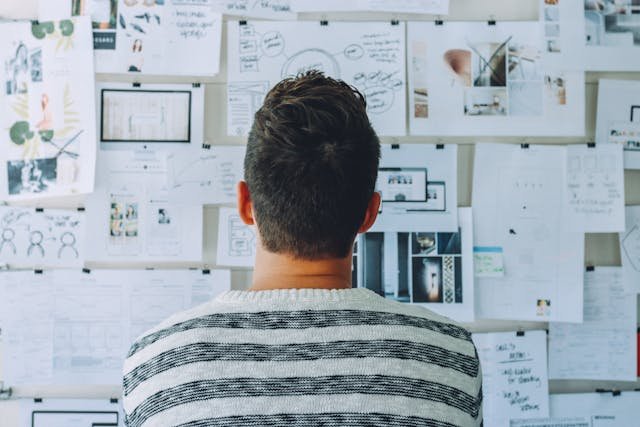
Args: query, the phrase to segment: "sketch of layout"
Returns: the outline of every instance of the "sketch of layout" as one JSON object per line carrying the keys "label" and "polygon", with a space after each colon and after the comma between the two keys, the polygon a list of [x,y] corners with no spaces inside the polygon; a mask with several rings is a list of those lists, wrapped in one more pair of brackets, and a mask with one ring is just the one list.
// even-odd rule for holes
{"label": "sketch of layout", "polygon": [[257,239],[255,227],[251,227],[244,224],[235,209],[231,208],[221,208],[219,212],[218,238],[217,253],[217,265],[223,266],[242,267],[254,267],[254,262],[256,249]]}
{"label": "sketch of layout", "polygon": [[[311,70],[322,71],[327,75],[344,81],[357,87],[366,97],[370,118],[377,132],[382,135],[405,135],[405,39],[404,24],[339,22],[321,25],[316,22],[229,22],[228,27],[228,74],[229,78],[228,95],[228,133],[232,135],[243,135],[248,133],[254,113],[261,104],[267,90],[281,80]],[[303,33],[314,37],[300,37]]]}
{"label": "sketch of layout", "polygon": [[84,260],[84,237],[85,221],[83,212],[67,210],[40,210],[5,206],[0,208],[0,259],[13,266],[28,267],[82,267]]}

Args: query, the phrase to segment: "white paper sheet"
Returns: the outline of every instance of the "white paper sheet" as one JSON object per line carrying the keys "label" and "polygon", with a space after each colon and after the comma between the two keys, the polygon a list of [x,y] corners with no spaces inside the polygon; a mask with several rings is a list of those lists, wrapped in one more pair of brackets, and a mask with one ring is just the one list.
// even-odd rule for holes
{"label": "white paper sheet", "polygon": [[640,95],[640,83],[632,81],[600,79],[599,83],[596,128],[596,143],[617,143],[623,145],[625,154],[624,163],[626,169],[640,169],[640,106],[638,102]]}
{"label": "white paper sheet", "polygon": [[96,87],[97,115],[100,119],[98,124],[97,137],[102,149],[167,149],[172,151],[186,149],[194,145],[201,146],[204,140],[204,87],[197,84],[148,84],[98,83]]}
{"label": "white paper sheet", "polygon": [[30,427],[124,427],[124,421],[122,409],[118,400],[112,401],[108,399],[43,399],[37,402],[32,399],[20,399],[20,426]]}
{"label": "white paper sheet", "polygon": [[101,73],[128,74],[138,76],[142,74],[160,75],[213,76],[219,72],[222,23],[222,15],[216,11],[216,0],[189,1],[127,0],[88,0],[74,5],[71,12],[75,15],[90,15],[94,29],[93,35],[95,50],[96,72]]}
{"label": "white paper sheet", "polygon": [[297,15],[292,6],[295,0],[275,0],[263,1],[241,0],[213,0],[214,9],[218,12],[228,15],[264,19],[296,19]]}
{"label": "white paper sheet", "polygon": [[236,188],[239,181],[243,179],[244,173],[244,159],[246,150],[246,146],[200,146],[194,145],[190,149],[171,153],[168,158],[168,184],[170,200],[175,203],[200,204],[204,205],[213,204],[235,204],[237,195]]}
{"label": "white paper sheet", "polygon": [[246,135],[252,125],[254,113],[260,107],[268,89],[284,78],[312,69],[319,70],[332,77],[341,79],[357,87],[367,99],[369,117],[379,135],[406,135],[405,52],[405,23],[394,25],[387,22],[332,22],[325,26],[315,22],[266,22],[252,21],[243,25],[233,20],[227,23],[228,45],[228,87],[227,134],[232,135]]}
{"label": "white paper sheet", "polygon": [[640,206],[628,206],[626,209],[626,228],[625,232],[619,234],[623,274],[625,281],[625,287],[626,291],[632,294],[640,293]]}
{"label": "white paper sheet", "polygon": [[585,61],[585,42],[583,13],[582,11],[584,0],[564,0],[560,1],[538,0],[540,4],[540,18],[544,43],[543,52],[546,67],[569,70],[583,70]]}
{"label": "white paper sheet", "polygon": [[38,19],[38,9],[40,0],[25,0],[18,2],[2,2],[0,5],[0,19],[15,20],[33,20]]}
{"label": "white paper sheet", "polygon": [[626,391],[617,396],[610,392],[598,393],[558,394],[552,394],[550,397],[550,412],[553,417],[587,417],[590,421],[589,427],[628,427],[637,425],[638,417],[638,409],[640,406],[640,392],[636,391]]}
{"label": "white paper sheet", "polygon": [[460,322],[472,322],[474,318],[474,298],[472,244],[473,235],[471,208],[460,208],[458,214],[459,232],[432,232],[398,233],[394,232],[376,233],[367,233],[358,239],[358,247],[355,253],[354,286],[365,287],[387,298],[402,302],[419,304],[435,312]]}
{"label": "white paper sheet", "polygon": [[578,418],[544,418],[530,419],[512,420],[510,423],[510,427],[591,427],[590,421],[584,417]]}
{"label": "white paper sheet", "polygon": [[203,210],[201,205],[174,204],[169,201],[167,182],[166,154],[149,152],[111,151],[101,151],[99,157],[98,180],[96,186],[96,192],[87,198],[88,228],[93,230],[93,243],[87,247],[87,260],[101,262],[117,260],[121,262],[200,262],[202,258],[203,226]]}
{"label": "white paper sheet", "polygon": [[85,384],[120,384],[122,363],[131,344],[136,338],[174,313],[205,303],[220,293],[230,289],[230,272],[226,270],[203,271],[199,270],[54,270],[36,274],[32,271],[0,273],[0,292],[3,296],[0,306],[4,337],[3,362],[5,385],[40,384],[72,385]]}
{"label": "white paper sheet", "polygon": [[448,22],[438,26],[431,22],[412,22],[408,23],[409,105],[410,130],[412,135],[431,135],[554,136],[585,135],[584,109],[585,91],[583,73],[544,68],[539,22],[526,22],[499,22],[495,25],[489,25],[485,22]]}
{"label": "white paper sheet", "polygon": [[637,319],[637,310],[636,295],[625,292],[623,280],[623,271],[621,267],[596,267],[594,271],[588,271],[585,275],[584,300],[584,324],[572,324],[550,323],[549,328],[549,377],[553,379],[577,379],[637,381],[637,345],[636,341]]}
{"label": "white paper sheet", "polygon": [[445,145],[440,148],[436,145],[420,144],[406,144],[394,146],[384,144],[381,148],[381,158],[376,189],[381,193],[383,202],[377,219],[371,231],[423,231],[426,227],[432,231],[447,231],[454,232],[458,230],[457,205],[457,146],[452,144]]}
{"label": "white paper sheet", "polygon": [[477,349],[481,364],[483,377],[483,416],[485,425],[495,427],[509,427],[510,420],[540,417],[547,417],[549,413],[549,401],[547,367],[546,331],[528,331],[522,336],[518,336],[516,332],[477,334],[473,334],[472,338]]}
{"label": "white paper sheet", "polygon": [[292,0],[293,4],[294,10],[298,12],[320,12],[353,11],[357,12],[370,11],[378,11],[402,13],[430,14],[445,15],[449,13],[449,0],[351,0],[347,1],[335,0],[325,0],[321,1],[313,0]]}
{"label": "white paper sheet", "polygon": [[84,18],[43,23],[17,22],[0,24],[0,31],[4,36],[0,41],[0,61],[3,88],[0,92],[0,128],[2,132],[0,139],[0,200],[15,201],[87,193],[93,191],[96,148],[95,140],[94,77],[90,21]]}
{"label": "white paper sheet", "polygon": [[621,146],[617,144],[600,144],[593,147],[585,145],[568,145],[567,150],[567,176],[565,200],[565,214],[564,221],[570,231],[593,233],[604,232],[619,232],[624,230],[625,222],[625,216],[624,205],[625,201],[624,180],[623,151]]}
{"label": "white paper sheet", "polygon": [[476,277],[476,317],[481,318],[539,321],[582,321],[584,256],[584,234],[568,232],[562,218],[563,195],[566,178],[566,147],[554,146],[532,146],[525,148],[511,144],[493,144],[485,143],[476,145],[473,183],[474,245],[480,247],[501,248],[503,252],[504,277]]}
{"label": "white paper sheet", "polygon": [[64,210],[38,210],[31,208],[0,206],[0,259],[3,263],[7,263],[13,268],[82,267],[84,263],[85,225],[85,213],[80,211]]}
{"label": "white paper sheet", "polygon": [[248,226],[244,224],[235,208],[219,208],[217,255],[216,265],[222,266],[241,267],[253,267],[255,263],[255,256],[257,240],[257,230],[255,226]]}

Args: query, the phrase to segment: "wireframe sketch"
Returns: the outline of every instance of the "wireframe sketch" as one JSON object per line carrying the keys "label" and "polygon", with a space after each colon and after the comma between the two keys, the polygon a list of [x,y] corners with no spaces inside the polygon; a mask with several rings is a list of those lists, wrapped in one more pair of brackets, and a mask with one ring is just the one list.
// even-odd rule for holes
{"label": "wireframe sketch", "polygon": [[103,89],[101,93],[101,142],[190,142],[191,136],[191,92],[187,91]]}
{"label": "wireframe sketch", "polygon": [[640,1],[636,0],[584,0],[585,32],[587,45],[613,46],[625,47],[634,46],[640,46]]}
{"label": "wireframe sketch", "polygon": [[94,85],[94,75],[92,69],[84,65],[93,61],[93,53],[89,30],[88,18],[37,23],[16,22],[2,24],[2,33],[8,35],[0,49],[0,61],[5,67],[5,114],[0,118],[5,134],[1,160],[8,171],[0,179],[0,198],[13,200],[86,193],[93,190],[95,159],[94,121],[93,95],[89,92]]}
{"label": "wireframe sketch", "polygon": [[[293,76],[312,70],[316,70],[354,85],[365,95],[371,120],[381,135],[400,135],[405,133],[401,122],[404,113],[405,87],[404,36],[403,25],[390,25],[386,23],[333,23],[327,27],[310,22],[281,22],[276,25],[268,22],[252,22],[244,25],[229,24],[229,79],[228,134],[246,134],[250,126],[250,119],[266,93],[265,88],[258,85],[261,80],[268,79],[266,89],[284,78]],[[257,88],[260,95],[257,99],[247,95],[242,95],[240,85],[246,85],[244,90],[251,91]],[[306,34],[318,34],[318,37],[299,37]]]}
{"label": "wireframe sketch", "polygon": [[255,235],[251,229],[244,224],[238,216],[231,216],[228,223],[230,239],[229,241],[228,252],[230,256],[239,257],[250,256],[255,253]]}

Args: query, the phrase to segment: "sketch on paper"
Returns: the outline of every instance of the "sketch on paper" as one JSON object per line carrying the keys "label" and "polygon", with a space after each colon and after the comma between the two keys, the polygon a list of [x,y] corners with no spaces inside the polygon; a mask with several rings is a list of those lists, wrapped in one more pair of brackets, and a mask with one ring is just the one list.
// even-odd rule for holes
{"label": "sketch on paper", "polygon": [[243,177],[246,146],[204,146],[169,154],[168,160],[169,168],[168,188],[170,200],[177,203],[210,204],[231,204],[236,202],[236,185]]}
{"label": "sketch on paper", "polygon": [[456,171],[457,165],[457,147],[452,145],[439,146],[426,144],[406,144],[398,146],[381,145],[381,158],[376,189],[382,196],[382,203],[378,217],[371,231],[378,232],[392,231],[401,232],[422,231],[425,223],[429,223],[434,231],[455,232],[458,228],[456,203],[450,202],[457,199]]}
{"label": "sketch on paper", "polygon": [[217,11],[226,15],[248,17],[262,19],[294,19],[298,16],[292,9],[292,4],[297,0],[272,0],[266,1],[244,0],[213,0],[214,9]]}
{"label": "sketch on paper", "polygon": [[84,213],[75,211],[53,210],[40,210],[12,207],[0,207],[0,258],[11,265],[21,266],[54,267],[75,267],[83,265],[84,257]]}
{"label": "sketch on paper", "polygon": [[410,126],[412,134],[479,135],[584,134],[584,119],[580,119],[584,90],[581,86],[584,76],[579,73],[564,73],[543,67],[543,49],[538,22],[501,22],[491,26],[484,23],[454,22],[438,25],[427,23],[411,22],[408,33],[408,48],[410,59],[409,79],[411,102]]}
{"label": "sketch on paper", "polygon": [[411,233],[381,232],[367,233],[360,237],[354,253],[354,263],[353,286],[365,287],[385,297],[401,302],[422,304],[436,312],[459,321],[474,321],[471,214],[469,209],[461,209],[459,215],[461,225],[457,232],[415,232]]}
{"label": "sketch on paper", "polygon": [[[404,24],[392,25],[385,23],[332,23],[328,27],[309,22],[281,22],[276,24],[267,22],[253,22],[241,25],[233,22],[229,24],[228,45],[229,49],[228,134],[247,135],[254,114],[270,87],[282,79],[313,69],[352,84],[362,91],[367,100],[368,112],[375,128],[381,135],[404,135],[405,81]],[[298,34],[317,32],[323,36],[311,40]]]}
{"label": "sketch on paper", "polygon": [[219,70],[220,41],[222,20],[211,1],[196,2],[153,0],[72,0],[72,15],[90,15],[92,23],[97,72],[125,74],[201,75],[215,75]]}
{"label": "sketch on paper", "polygon": [[125,84],[111,83],[99,83],[97,87],[99,126],[99,137],[102,149],[138,149],[153,143],[155,148],[165,145],[171,147],[175,144],[187,146],[193,141],[202,141],[204,128],[204,87],[182,84],[147,84],[134,87]]}
{"label": "sketch on paper", "polygon": [[232,208],[221,208],[219,211],[217,256],[217,265],[226,266],[249,267],[253,267],[255,258],[257,239],[256,231],[255,227],[250,227],[244,224],[236,210]]}
{"label": "sketch on paper", "polygon": [[89,24],[85,18],[80,19],[35,23],[2,23],[3,33],[11,35],[0,42],[0,64],[4,65],[4,91],[5,113],[1,120],[6,133],[0,142],[3,146],[1,157],[4,161],[0,166],[0,183],[6,183],[0,190],[0,197],[11,200],[56,196],[90,192],[93,188],[95,145],[93,98],[90,91],[94,84],[93,68],[84,64],[92,64],[92,54]]}

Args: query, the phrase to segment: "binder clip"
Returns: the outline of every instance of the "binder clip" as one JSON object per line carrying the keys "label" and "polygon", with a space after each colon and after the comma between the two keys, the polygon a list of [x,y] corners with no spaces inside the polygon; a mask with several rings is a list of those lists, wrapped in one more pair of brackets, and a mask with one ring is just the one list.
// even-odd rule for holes
{"label": "binder clip", "polygon": [[400,144],[391,144],[391,148],[392,150],[396,150],[400,149]]}
{"label": "binder clip", "polygon": [[321,26],[328,26],[328,20],[321,20],[320,23]]}
{"label": "binder clip", "polygon": [[492,15],[491,15],[488,21],[488,25],[490,26],[494,26],[496,25],[496,21],[494,16]]}
{"label": "binder clip", "polygon": [[197,82],[193,83],[192,82],[192,87],[195,88],[199,88],[201,87],[201,83]]}
{"label": "binder clip", "polygon": [[525,331],[523,330],[519,330],[516,332],[516,336],[519,337],[524,337],[525,335]]}
{"label": "binder clip", "polygon": [[139,82],[133,82],[132,85],[134,88],[139,88],[141,87],[141,83]]}
{"label": "binder clip", "polygon": [[392,19],[391,21],[391,25],[394,26],[398,26],[399,24],[399,20],[395,19]]}
{"label": "binder clip", "polygon": [[588,148],[596,148],[596,143],[594,142],[588,142],[587,145]]}
{"label": "binder clip", "polygon": [[245,26],[247,25],[247,21],[245,20],[240,20],[239,22],[239,26]]}
{"label": "binder clip", "polygon": [[434,22],[435,25],[437,26],[441,26],[445,23],[444,22],[439,15],[436,20]]}
{"label": "binder clip", "polygon": [[594,272],[595,270],[595,266],[589,265],[590,266],[586,266],[586,271],[589,272]]}
{"label": "binder clip", "polygon": [[4,388],[4,383],[0,381],[0,400],[7,400],[11,398],[13,391],[11,387],[7,388]]}

